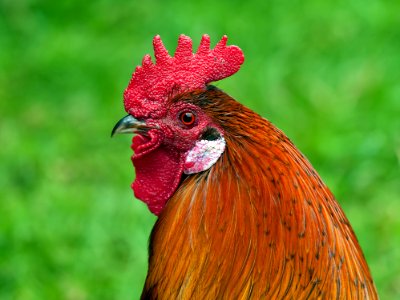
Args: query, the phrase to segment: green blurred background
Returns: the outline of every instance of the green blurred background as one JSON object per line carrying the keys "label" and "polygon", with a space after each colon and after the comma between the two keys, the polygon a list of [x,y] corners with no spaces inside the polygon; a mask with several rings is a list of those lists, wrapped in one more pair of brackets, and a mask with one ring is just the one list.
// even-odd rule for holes
{"label": "green blurred background", "polygon": [[240,73],[217,84],[221,88],[283,129],[313,164],[336,195],[355,229],[368,261],[382,299],[399,299],[400,295],[400,75],[400,1],[271,1],[134,1],[28,1],[0,0],[0,299],[138,299],[147,269],[147,240],[155,218],[140,201],[134,200],[130,185],[134,177],[129,136],[110,137],[111,128],[123,115],[122,95],[133,70],[145,53],[152,53],[151,38],[160,33],[169,51],[173,53],[179,33],[190,35],[197,46],[203,33],[209,33],[214,44],[224,33],[230,37],[229,43],[239,45],[247,57]]}

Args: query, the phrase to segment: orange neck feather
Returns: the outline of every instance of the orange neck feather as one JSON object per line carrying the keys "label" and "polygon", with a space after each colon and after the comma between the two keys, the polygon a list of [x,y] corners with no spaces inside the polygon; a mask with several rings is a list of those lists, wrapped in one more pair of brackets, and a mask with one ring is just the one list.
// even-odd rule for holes
{"label": "orange neck feather", "polygon": [[186,100],[202,107],[224,128],[227,147],[222,157],[210,170],[187,177],[173,196],[160,216],[153,230],[150,247],[149,270],[142,299],[251,299],[313,298],[336,299],[376,299],[377,295],[365,260],[349,222],[331,193],[309,163],[284,134],[269,122],[218,90],[207,91],[208,101],[194,93]]}

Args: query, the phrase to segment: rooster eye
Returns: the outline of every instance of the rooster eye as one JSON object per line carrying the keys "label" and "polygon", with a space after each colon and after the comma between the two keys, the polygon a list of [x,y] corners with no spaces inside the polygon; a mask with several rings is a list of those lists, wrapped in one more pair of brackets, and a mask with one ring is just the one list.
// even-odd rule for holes
{"label": "rooster eye", "polygon": [[187,126],[194,124],[195,120],[195,115],[191,112],[184,112],[180,114],[179,118],[182,123]]}

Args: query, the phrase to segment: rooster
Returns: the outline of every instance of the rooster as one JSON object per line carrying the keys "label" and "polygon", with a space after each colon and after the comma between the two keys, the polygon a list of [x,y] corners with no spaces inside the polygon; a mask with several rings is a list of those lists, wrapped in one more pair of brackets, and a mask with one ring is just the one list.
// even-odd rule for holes
{"label": "rooster", "polygon": [[195,54],[192,50],[192,40],[181,34],[174,57],[170,56],[158,35],[154,39],[155,64],[147,54],[141,66],[137,67],[124,94],[124,105],[128,115],[117,123],[112,133],[134,133],[132,144],[133,152],[132,161],[136,171],[136,178],[132,185],[135,196],[146,203],[150,211],[159,217],[151,233],[149,248],[149,268],[141,299],[378,299],[377,293],[368,266],[349,222],[333,195],[310,164],[284,133],[268,121],[244,106],[210,83],[230,76],[238,71],[244,60],[243,52],[237,46],[227,46],[226,35],[210,50],[210,36],[204,35]]}

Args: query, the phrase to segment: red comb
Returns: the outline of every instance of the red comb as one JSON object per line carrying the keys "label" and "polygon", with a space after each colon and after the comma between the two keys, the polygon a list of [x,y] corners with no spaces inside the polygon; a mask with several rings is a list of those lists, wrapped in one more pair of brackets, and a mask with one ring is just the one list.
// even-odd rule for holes
{"label": "red comb", "polygon": [[228,77],[237,72],[244,60],[243,52],[236,46],[226,46],[227,40],[227,36],[223,36],[214,49],[210,49],[210,40],[209,36],[205,34],[202,38],[196,54],[192,53],[192,41],[188,36],[180,35],[177,48],[174,57],[171,57],[162,42],[160,36],[155,36],[153,40],[153,44],[156,63],[152,62],[150,55],[145,55],[143,59],[142,66],[137,67],[127,88],[124,93],[124,102],[126,111],[137,117],[143,117],[154,116],[163,110],[163,104],[172,94],[196,89],[205,88],[206,84]]}

